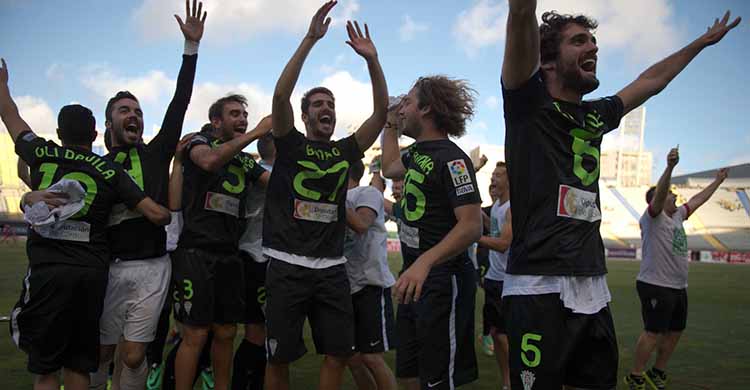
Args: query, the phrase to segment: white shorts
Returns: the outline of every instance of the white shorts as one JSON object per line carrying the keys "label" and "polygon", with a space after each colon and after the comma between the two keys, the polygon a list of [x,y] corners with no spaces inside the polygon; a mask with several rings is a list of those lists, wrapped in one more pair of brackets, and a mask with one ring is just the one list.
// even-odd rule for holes
{"label": "white shorts", "polygon": [[153,341],[161,311],[168,293],[171,275],[171,263],[168,254],[158,258],[144,260],[122,261],[111,263],[109,271],[109,278],[100,325],[100,344],[105,345],[116,345],[122,336],[127,341],[146,343]]}

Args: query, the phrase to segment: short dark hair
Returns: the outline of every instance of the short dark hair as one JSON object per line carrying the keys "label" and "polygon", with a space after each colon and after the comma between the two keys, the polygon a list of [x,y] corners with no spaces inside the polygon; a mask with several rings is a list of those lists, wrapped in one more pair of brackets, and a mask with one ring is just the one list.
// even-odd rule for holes
{"label": "short dark hair", "polygon": [[79,104],[73,104],[62,107],[58,115],[58,135],[64,144],[75,145],[89,145],[94,141],[96,132],[95,129],[95,119],[91,110]]}
{"label": "short dark hair", "polygon": [[310,101],[310,97],[315,94],[322,93],[330,96],[335,102],[335,98],[332,92],[327,88],[321,86],[310,89],[307,92],[306,91],[301,100],[301,109],[302,113],[308,114],[308,110],[311,103]]}
{"label": "short dark hair", "polygon": [[265,160],[273,157],[275,150],[274,140],[272,134],[267,134],[259,139],[258,140],[257,148],[259,154],[261,158]]}
{"label": "short dark hair", "polygon": [[649,188],[649,189],[646,193],[646,201],[649,205],[650,204],[654,196],[656,188],[657,187],[653,186]]}
{"label": "short dark hair", "polygon": [[555,11],[549,11],[542,14],[542,22],[539,27],[540,37],[540,60],[542,64],[554,61],[559,57],[562,38],[562,32],[568,24],[575,23],[589,30],[595,30],[598,26],[598,21],[584,15],[580,15],[560,14]]}
{"label": "short dark hair", "polygon": [[205,132],[209,133],[213,132],[214,128],[212,124],[210,122],[205,124],[201,127],[200,133],[201,132]]}
{"label": "short dark hair", "polygon": [[349,171],[350,179],[355,180],[353,181],[359,182],[363,176],[365,170],[363,162],[361,160],[357,160],[352,163],[349,169]]}
{"label": "short dark hair", "polygon": [[453,79],[440,75],[425,77],[420,77],[413,86],[416,87],[420,108],[430,105],[430,115],[438,128],[446,131],[449,136],[460,137],[466,133],[466,121],[473,117],[476,91],[470,87],[467,81],[458,79]]}
{"label": "short dark hair", "polygon": [[240,103],[243,107],[247,107],[248,105],[247,99],[242,95],[238,94],[231,94],[226,96],[219,99],[210,106],[208,114],[209,120],[218,119],[222,118],[224,106],[228,103],[233,102]]}
{"label": "short dark hair", "polygon": [[111,151],[112,145],[111,132],[112,131],[108,128],[107,127],[104,133],[104,140],[105,148],[108,150],[106,151]]}
{"label": "short dark hair", "polygon": [[118,91],[113,97],[109,99],[105,109],[105,121],[112,121],[112,109],[115,103],[123,99],[131,99],[138,102],[138,100],[131,92],[127,91]]}
{"label": "short dark hair", "polygon": [[498,161],[496,164],[496,168],[499,167],[507,168],[507,166],[506,162],[502,161]]}

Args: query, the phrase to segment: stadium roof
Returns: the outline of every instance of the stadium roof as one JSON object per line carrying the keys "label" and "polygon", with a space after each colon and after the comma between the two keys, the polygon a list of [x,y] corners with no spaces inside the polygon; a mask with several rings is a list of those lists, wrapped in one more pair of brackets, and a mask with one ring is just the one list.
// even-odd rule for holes
{"label": "stadium roof", "polygon": [[[750,163],[748,163],[728,167],[730,168],[729,176],[723,186],[736,187],[741,187],[750,188]],[[671,183],[678,185],[687,185],[691,186],[696,185],[703,185],[707,184],[714,179],[718,169],[713,169],[704,171],[673,177]]]}

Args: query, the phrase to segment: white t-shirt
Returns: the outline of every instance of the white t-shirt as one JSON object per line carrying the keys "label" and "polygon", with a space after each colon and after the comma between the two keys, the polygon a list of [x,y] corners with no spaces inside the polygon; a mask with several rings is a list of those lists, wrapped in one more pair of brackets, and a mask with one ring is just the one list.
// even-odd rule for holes
{"label": "white t-shirt", "polygon": [[[489,250],[489,269],[485,275],[485,279],[497,281],[503,281],[505,278],[505,272],[507,265],[507,259],[508,251],[500,252],[493,250]],[[492,205],[490,216],[491,223],[490,232],[490,236],[495,237],[499,237],[505,222],[507,210],[510,208],[510,202],[507,201],[501,205],[499,200]]]}
{"label": "white t-shirt", "polygon": [[642,243],[642,259],[637,280],[658,286],[679,289],[687,289],[688,281],[688,258],[687,237],[682,223],[687,219],[690,213],[689,207],[685,204],[677,209],[671,217],[663,211],[655,217],[651,217],[649,210],[645,211],[640,220]]}
{"label": "white t-shirt", "polygon": [[[263,255],[262,238],[263,213],[266,194],[266,188],[259,185],[253,185],[248,192],[246,203],[245,218],[247,218],[246,228],[239,241],[239,249],[251,255],[256,262],[263,263],[267,261],[266,257]],[[261,159],[258,164],[271,173],[272,166]]]}
{"label": "white t-shirt", "polygon": [[183,217],[181,211],[170,211],[171,215],[171,222],[165,227],[167,235],[166,244],[166,249],[169,253],[176,249],[183,226]]}
{"label": "white t-shirt", "polygon": [[385,227],[383,194],[374,187],[364,186],[350,189],[347,193],[346,207],[356,210],[362,207],[366,207],[376,212],[376,218],[365,234],[359,235],[347,227],[347,235],[344,247],[344,254],[347,259],[346,265],[352,294],[369,285],[387,288],[395,284],[395,280],[389,268],[387,260],[387,232]]}

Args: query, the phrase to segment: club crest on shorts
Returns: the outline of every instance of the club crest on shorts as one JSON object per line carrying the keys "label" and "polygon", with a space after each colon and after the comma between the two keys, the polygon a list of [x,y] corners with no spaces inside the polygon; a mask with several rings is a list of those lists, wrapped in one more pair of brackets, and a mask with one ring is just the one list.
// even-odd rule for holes
{"label": "club crest on shorts", "polygon": [[192,306],[192,303],[189,301],[188,301],[184,303],[184,308],[188,316],[189,315],[190,315],[191,310]]}
{"label": "club crest on shorts", "polygon": [[276,339],[270,338],[272,339],[268,339],[267,345],[268,351],[271,356],[275,355],[278,345],[278,343]]}
{"label": "club crest on shorts", "polygon": [[459,187],[472,182],[471,177],[467,168],[465,161],[462,159],[457,159],[447,163],[453,183],[455,187]]}
{"label": "club crest on shorts", "polygon": [[652,307],[652,309],[655,309],[658,302],[657,299],[653,298],[650,301],[650,303]]}
{"label": "club crest on shorts", "polygon": [[520,374],[524,390],[531,390],[535,381],[535,374],[528,370],[523,370]]}

